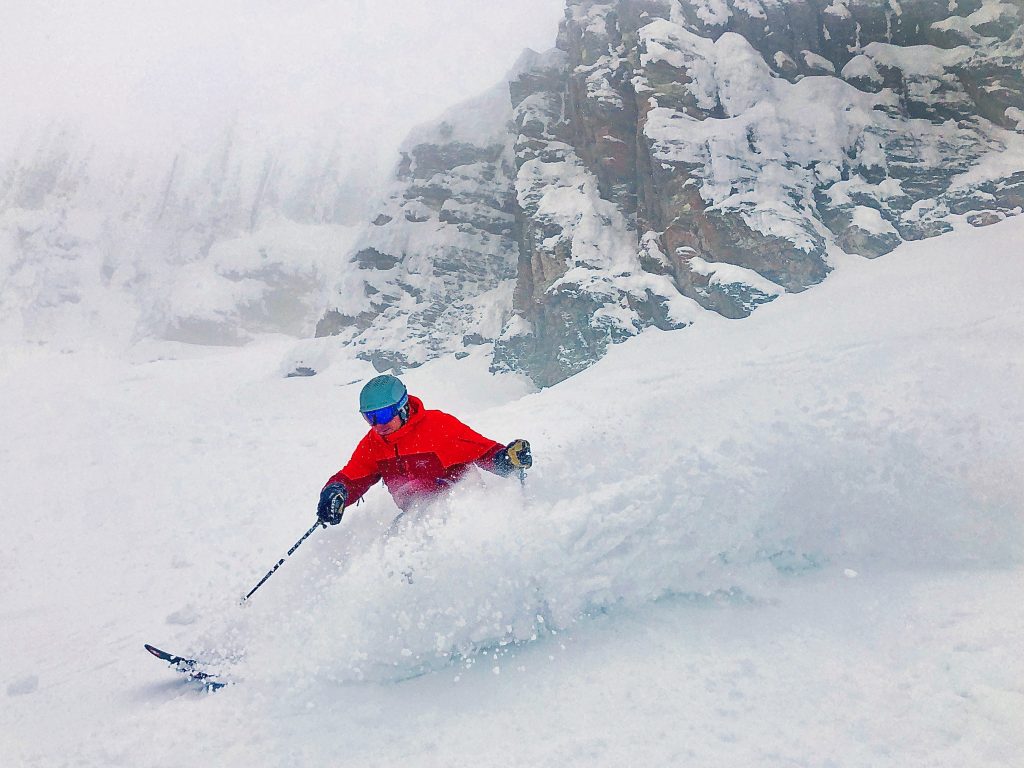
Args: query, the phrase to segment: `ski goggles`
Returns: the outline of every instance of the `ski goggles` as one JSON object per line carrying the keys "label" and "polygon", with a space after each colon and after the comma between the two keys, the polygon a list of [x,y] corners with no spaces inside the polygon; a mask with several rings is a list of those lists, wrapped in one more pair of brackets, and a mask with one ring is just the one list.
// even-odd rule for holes
{"label": "ski goggles", "polygon": [[408,397],[406,396],[397,404],[361,413],[364,418],[371,426],[388,423],[401,413],[408,403]]}

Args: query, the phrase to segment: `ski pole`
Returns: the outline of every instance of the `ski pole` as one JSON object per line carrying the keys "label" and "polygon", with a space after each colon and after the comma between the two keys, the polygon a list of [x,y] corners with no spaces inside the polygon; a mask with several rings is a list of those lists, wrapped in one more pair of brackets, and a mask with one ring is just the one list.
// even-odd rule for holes
{"label": "ski pole", "polygon": [[299,547],[316,529],[322,525],[327,526],[318,519],[316,523],[290,548],[285,556],[281,558],[277,564],[263,577],[249,593],[240,600],[240,604],[244,604],[278,569]]}

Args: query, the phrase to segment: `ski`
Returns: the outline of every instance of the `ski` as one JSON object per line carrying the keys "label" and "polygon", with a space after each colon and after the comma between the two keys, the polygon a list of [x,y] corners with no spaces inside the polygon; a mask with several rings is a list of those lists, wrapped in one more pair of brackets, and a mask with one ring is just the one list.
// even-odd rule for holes
{"label": "ski", "polygon": [[202,671],[200,667],[204,665],[197,660],[171,654],[149,644],[144,644],[145,649],[153,656],[165,662],[179,672],[186,675],[189,680],[201,683],[207,690],[214,691],[224,687],[227,683],[218,681],[216,675]]}

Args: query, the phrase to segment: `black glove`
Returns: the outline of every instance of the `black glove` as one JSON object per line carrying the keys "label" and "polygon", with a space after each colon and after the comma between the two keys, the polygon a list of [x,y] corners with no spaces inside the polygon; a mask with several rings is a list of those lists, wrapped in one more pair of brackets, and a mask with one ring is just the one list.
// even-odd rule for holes
{"label": "black glove", "polygon": [[317,510],[318,519],[325,524],[336,525],[341,522],[348,493],[346,486],[340,483],[330,483],[321,492]]}
{"label": "black glove", "polygon": [[499,474],[506,476],[516,471],[530,469],[533,463],[531,450],[529,442],[523,439],[517,439],[510,443],[496,454],[494,458],[494,467]]}

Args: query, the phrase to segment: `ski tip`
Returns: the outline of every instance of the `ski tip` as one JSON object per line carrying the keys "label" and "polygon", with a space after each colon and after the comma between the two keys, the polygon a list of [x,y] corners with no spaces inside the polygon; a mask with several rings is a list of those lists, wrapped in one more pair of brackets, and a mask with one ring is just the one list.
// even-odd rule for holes
{"label": "ski tip", "polygon": [[145,649],[150,653],[155,656],[161,659],[164,655],[163,652],[153,646],[148,644],[144,644]]}

